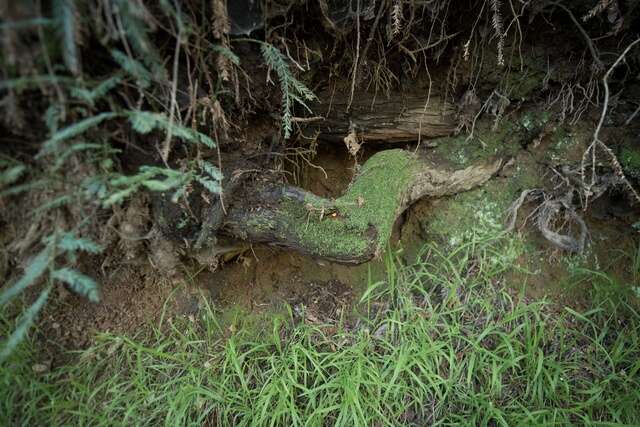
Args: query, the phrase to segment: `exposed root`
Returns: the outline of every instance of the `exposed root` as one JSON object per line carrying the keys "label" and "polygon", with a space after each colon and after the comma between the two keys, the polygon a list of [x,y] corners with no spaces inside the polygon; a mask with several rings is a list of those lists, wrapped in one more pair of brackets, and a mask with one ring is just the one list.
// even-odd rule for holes
{"label": "exposed root", "polygon": [[500,170],[502,163],[500,159],[474,165],[464,169],[454,171],[442,169],[404,150],[394,149],[379,152],[362,165],[359,173],[344,195],[334,200],[321,198],[300,188],[275,183],[259,184],[240,195],[232,205],[222,229],[224,233],[251,243],[265,243],[290,248],[304,253],[338,262],[357,264],[367,261],[379,255],[388,241],[396,218],[411,204],[424,197],[440,197],[466,191],[483,184]]}
{"label": "exposed root", "polygon": [[[543,200],[534,212],[537,213],[535,225],[546,239],[560,249],[576,253],[583,253],[588,235],[588,230],[586,224],[570,203],[572,192],[568,193],[563,198],[552,198],[541,189],[528,189],[523,191],[520,195],[508,210],[507,215],[508,220],[507,231],[511,231],[515,229],[518,211],[527,200]],[[578,225],[580,230],[577,238],[568,234],[562,234],[552,228],[560,213],[564,211],[565,215],[565,219],[573,221]]]}
{"label": "exposed root", "polygon": [[[583,253],[588,233],[587,227],[584,221],[567,202],[566,200],[556,200],[547,200],[541,205],[537,220],[537,227],[545,238],[556,246],[570,252]],[[579,225],[580,230],[579,234],[576,238],[566,234],[561,234],[551,229],[554,220],[563,209],[567,217]]]}
{"label": "exposed root", "polygon": [[[599,122],[594,132],[591,143],[583,155],[581,166],[581,176],[582,182],[585,187],[585,194],[587,202],[592,193],[591,189],[595,184],[597,180],[596,167],[596,151],[599,146],[605,152],[610,159],[614,171],[618,177],[625,185],[636,201],[640,201],[640,196],[627,179],[617,158],[611,149],[600,139],[599,135],[604,123],[608,110],[610,96],[610,92],[608,80],[613,71],[623,60],[628,53],[636,44],[640,43],[640,37],[627,46],[603,76],[602,81],[605,92],[602,110]],[[590,154],[591,158],[591,178],[590,183],[586,184],[585,180],[587,160]]]}
{"label": "exposed root", "polygon": [[[507,211],[507,231],[513,231],[516,226],[517,216],[520,209],[526,202],[537,201],[538,205],[531,215],[535,217],[535,225],[545,238],[559,248],[567,251],[579,253],[583,253],[588,237],[588,229],[578,210],[586,210],[588,201],[597,199],[607,192],[623,186],[624,182],[615,171],[598,175],[596,181],[587,188],[580,179],[580,169],[566,165],[558,169],[550,168],[554,175],[551,180],[554,185],[553,190],[546,190],[538,188],[524,190]],[[562,234],[559,230],[571,224],[576,225],[579,230],[577,236]],[[558,229],[554,229],[554,224],[564,212],[564,222]]]}

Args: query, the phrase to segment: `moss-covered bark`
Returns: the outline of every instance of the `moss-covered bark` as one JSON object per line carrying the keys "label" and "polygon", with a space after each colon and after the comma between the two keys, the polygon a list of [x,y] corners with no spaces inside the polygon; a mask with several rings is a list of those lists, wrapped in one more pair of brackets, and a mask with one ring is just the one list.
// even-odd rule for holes
{"label": "moss-covered bark", "polygon": [[425,196],[441,196],[467,190],[483,183],[496,173],[500,166],[500,161],[491,161],[454,171],[435,168],[426,161],[405,150],[395,149],[378,152],[365,163],[345,194],[336,200],[324,199],[296,187],[271,184],[255,189],[252,194],[243,196],[251,199],[251,208],[242,203],[236,203],[229,213],[225,227],[228,233],[252,242],[270,243],[295,249],[316,256],[344,263],[362,263],[379,254],[389,238],[396,218],[414,201]]}

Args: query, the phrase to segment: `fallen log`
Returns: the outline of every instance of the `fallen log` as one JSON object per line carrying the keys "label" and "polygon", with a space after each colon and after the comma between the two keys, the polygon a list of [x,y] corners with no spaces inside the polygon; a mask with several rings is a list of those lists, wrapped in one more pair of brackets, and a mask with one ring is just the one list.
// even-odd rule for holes
{"label": "fallen log", "polygon": [[349,107],[349,96],[347,92],[320,94],[321,102],[313,106],[314,114],[324,118],[307,127],[307,132],[317,132],[323,140],[340,141],[351,132],[355,132],[360,141],[394,143],[447,136],[453,133],[456,127],[455,107],[437,95],[430,96],[427,103],[427,94],[404,93],[400,90],[387,98],[381,95],[376,96],[369,93],[356,93]]}
{"label": "fallen log", "polygon": [[358,264],[368,261],[381,253],[390,237],[395,220],[411,204],[424,197],[440,197],[469,190],[484,183],[499,171],[503,161],[498,159],[457,170],[451,170],[435,166],[425,159],[405,150],[393,149],[379,152],[362,165],[361,169],[344,195],[334,200],[319,197],[298,187],[272,183],[267,183],[244,189],[239,197],[236,196],[222,227],[223,233],[251,243],[265,243],[293,249],[307,254],[342,263]]}

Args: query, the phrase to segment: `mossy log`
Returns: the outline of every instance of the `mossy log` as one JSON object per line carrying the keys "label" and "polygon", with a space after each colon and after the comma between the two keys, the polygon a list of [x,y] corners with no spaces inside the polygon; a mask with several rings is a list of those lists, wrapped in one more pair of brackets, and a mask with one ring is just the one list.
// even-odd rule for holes
{"label": "mossy log", "polygon": [[324,140],[342,141],[351,131],[355,131],[360,141],[394,143],[447,136],[453,133],[457,124],[454,107],[437,95],[430,96],[428,104],[426,95],[421,94],[397,92],[388,97],[366,93],[356,93],[350,105],[348,91],[336,93],[338,91],[319,95],[322,102],[312,107],[313,111],[323,119],[315,122],[306,131],[318,132]]}
{"label": "mossy log", "polygon": [[379,152],[362,165],[361,169],[344,195],[334,200],[322,198],[297,187],[267,183],[243,190],[242,199],[233,203],[224,222],[223,229],[225,233],[248,242],[273,244],[341,263],[358,264],[369,260],[380,254],[390,237],[394,222],[403,211],[414,202],[423,197],[439,197],[466,191],[484,183],[499,171],[502,163],[499,159],[486,162],[458,170],[449,170],[436,166],[406,150],[394,149]]}

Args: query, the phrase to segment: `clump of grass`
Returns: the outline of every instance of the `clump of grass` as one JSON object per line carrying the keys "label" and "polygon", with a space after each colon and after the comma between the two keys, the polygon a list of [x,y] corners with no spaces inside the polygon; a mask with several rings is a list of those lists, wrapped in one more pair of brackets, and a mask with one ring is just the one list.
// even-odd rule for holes
{"label": "clump of grass", "polygon": [[168,322],[144,339],[102,335],[95,346],[78,355],[77,362],[37,377],[28,368],[34,355],[25,344],[0,374],[0,418],[2,424],[95,425],[418,425],[444,424],[493,425],[591,424],[612,423],[637,425],[640,421],[640,318],[634,308],[622,299],[595,300],[592,308],[584,312],[562,309],[545,302],[525,303],[523,296],[508,292],[501,283],[508,266],[495,256],[500,246],[493,240],[474,240],[446,253],[434,246],[427,247],[415,266],[402,267],[388,254],[386,281],[369,284],[352,319],[343,321],[339,330],[278,317],[268,321],[240,315],[224,324],[210,306],[197,319]]}

